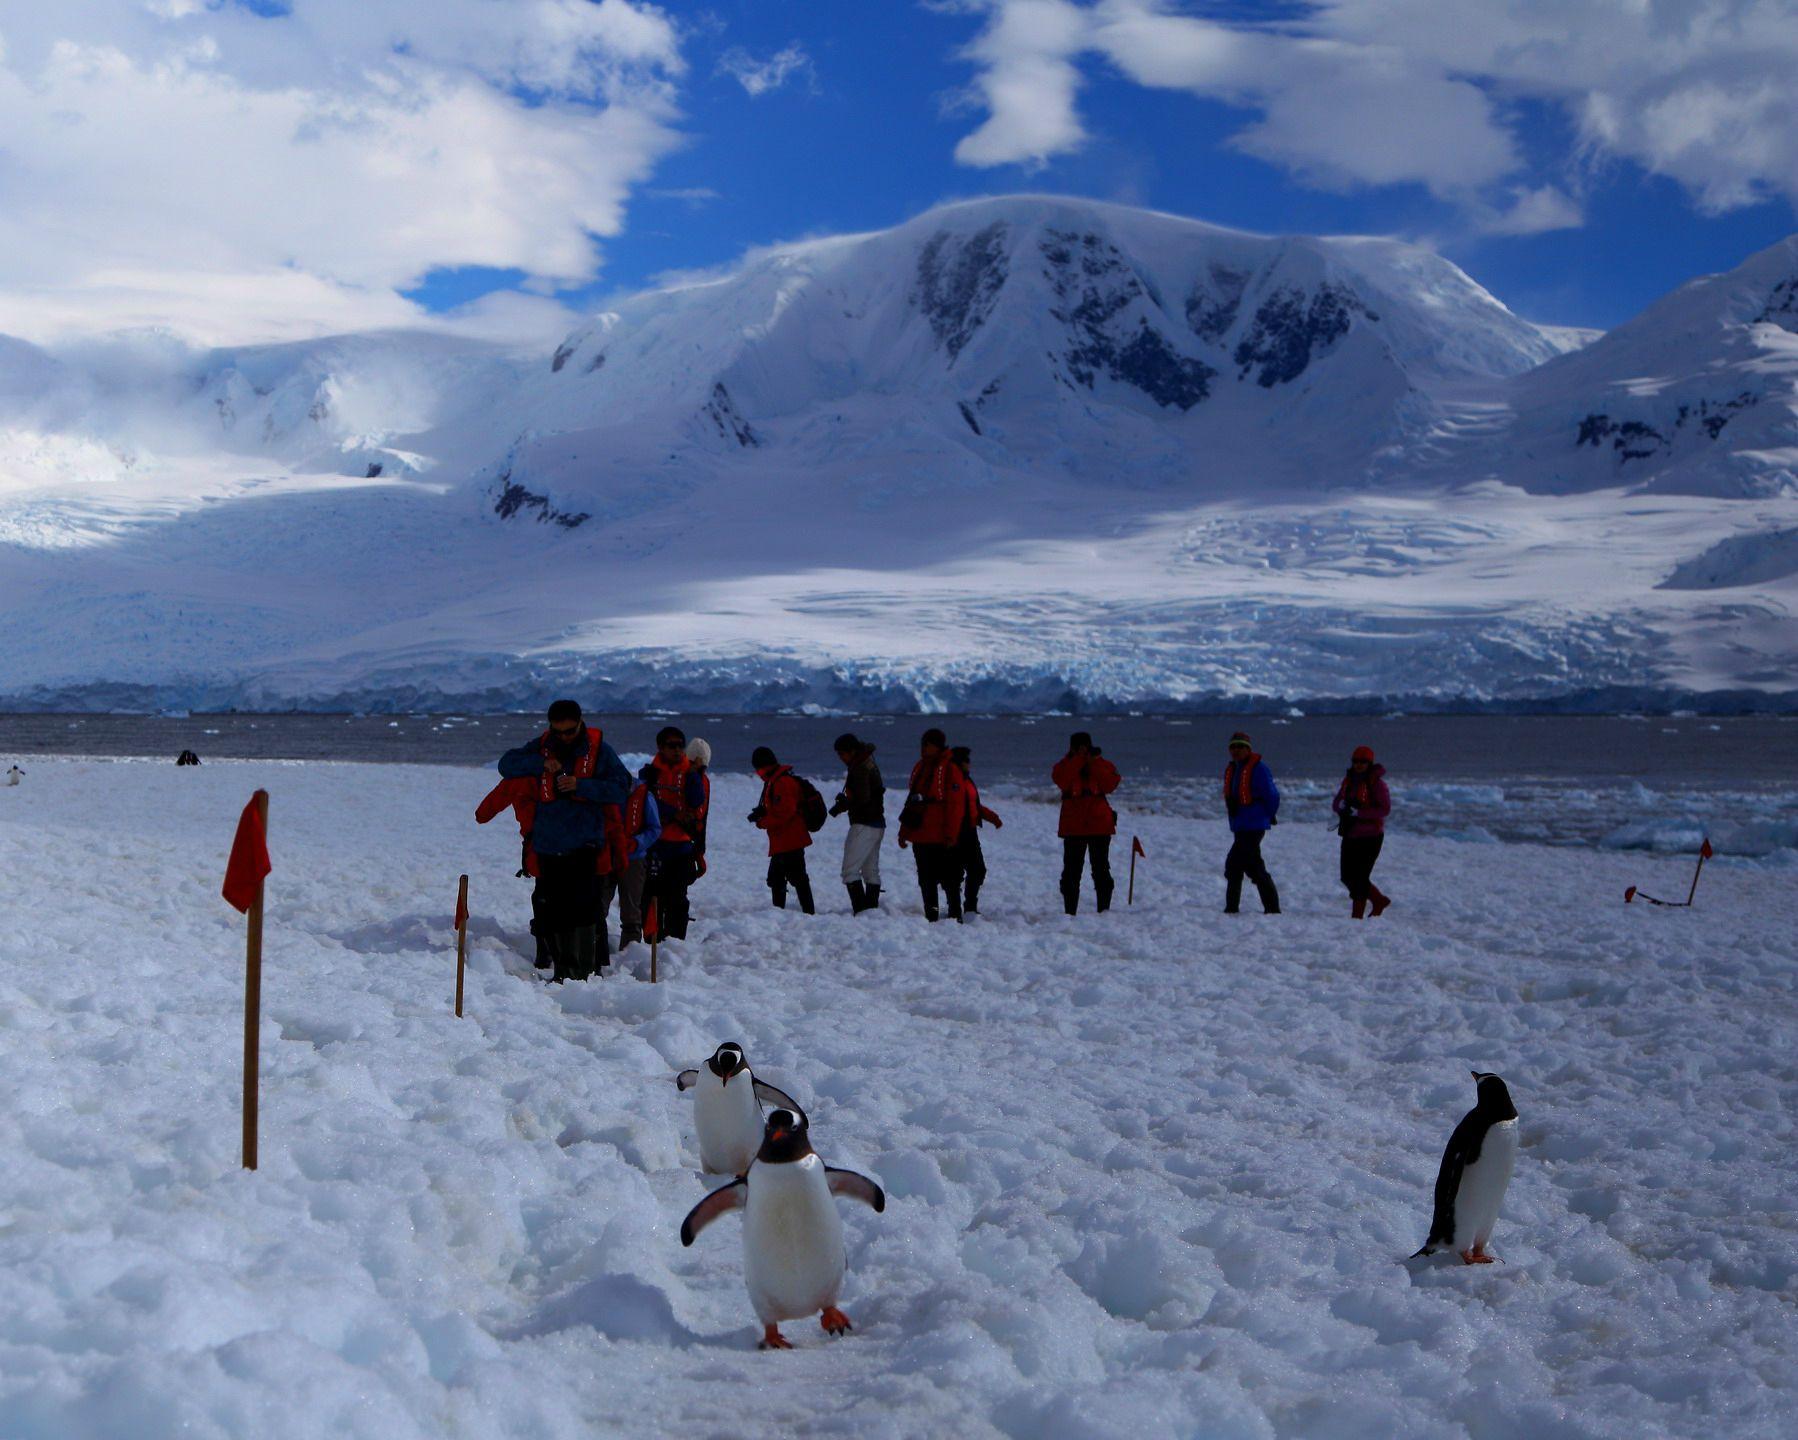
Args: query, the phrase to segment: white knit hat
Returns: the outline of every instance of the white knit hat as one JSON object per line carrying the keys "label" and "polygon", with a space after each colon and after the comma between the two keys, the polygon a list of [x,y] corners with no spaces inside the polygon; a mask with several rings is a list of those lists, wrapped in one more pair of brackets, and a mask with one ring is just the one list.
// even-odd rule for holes
{"label": "white knit hat", "polygon": [[708,742],[700,738],[694,738],[687,741],[685,747],[685,753],[689,760],[700,766],[709,767],[712,759],[712,749]]}

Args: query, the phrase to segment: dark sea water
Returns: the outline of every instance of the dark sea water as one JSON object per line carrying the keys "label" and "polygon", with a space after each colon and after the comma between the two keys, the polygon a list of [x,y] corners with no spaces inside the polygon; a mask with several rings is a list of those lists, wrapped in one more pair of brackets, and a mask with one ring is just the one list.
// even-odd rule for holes
{"label": "dark sea water", "polygon": [[[671,722],[711,742],[717,772],[747,772],[750,751],[760,743],[823,783],[839,773],[831,742],[848,730],[875,744],[890,788],[902,784],[924,728],[938,726],[973,751],[975,774],[992,795],[1039,795],[1074,729],[1087,730],[1125,776],[1117,800],[1122,808],[1213,817],[1221,808],[1216,791],[1230,733],[1245,729],[1275,772],[1284,793],[1283,824],[1327,824],[1329,799],[1355,745],[1370,744],[1386,766],[1395,801],[1394,827],[1465,838],[1679,851],[1695,847],[1706,833],[1735,856],[1798,863],[1798,717],[1350,716],[1128,717],[830,716],[597,716],[610,742],[623,754],[647,755],[658,727]],[[541,731],[542,720],[533,715],[232,715],[0,715],[0,765],[43,754],[173,758],[185,747],[207,759],[253,758],[484,766]]]}

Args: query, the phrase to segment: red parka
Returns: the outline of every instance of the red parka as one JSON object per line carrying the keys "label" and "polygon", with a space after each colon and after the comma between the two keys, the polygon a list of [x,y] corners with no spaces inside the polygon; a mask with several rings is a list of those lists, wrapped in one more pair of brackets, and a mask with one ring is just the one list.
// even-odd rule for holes
{"label": "red parka", "polygon": [[1113,763],[1095,753],[1084,756],[1069,753],[1052,768],[1052,779],[1062,795],[1058,832],[1062,838],[1112,835],[1116,833],[1116,815],[1106,797],[1117,789],[1121,776]]}
{"label": "red parka", "polygon": [[[965,776],[946,750],[934,759],[919,759],[911,772],[906,810],[902,811],[899,839],[902,844],[950,846],[958,842],[968,814]],[[905,813],[916,809],[921,811],[914,823],[905,823]],[[918,808],[911,805],[914,797],[922,802]]]}
{"label": "red parka", "polygon": [[773,856],[809,847],[813,841],[800,810],[802,790],[789,765],[781,765],[759,772],[764,780],[762,800],[763,816],[756,824],[768,834],[768,855]]}

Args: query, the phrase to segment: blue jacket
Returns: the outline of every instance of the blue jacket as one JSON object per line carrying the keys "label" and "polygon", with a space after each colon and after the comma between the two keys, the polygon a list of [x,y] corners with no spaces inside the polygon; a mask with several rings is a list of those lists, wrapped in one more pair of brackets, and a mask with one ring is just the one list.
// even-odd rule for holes
{"label": "blue jacket", "polygon": [[[632,787],[631,777],[609,744],[601,741],[593,777],[579,779],[574,797],[558,795],[551,803],[538,802],[531,834],[531,847],[540,855],[561,856],[583,847],[601,847],[604,843],[603,804],[624,805]],[[521,746],[506,752],[498,762],[499,773],[506,778],[540,778],[544,770],[539,736]],[[588,741],[584,732],[567,746],[551,741],[566,771],[572,771],[587,749]]]}
{"label": "blue jacket", "polygon": [[645,793],[642,825],[638,832],[630,837],[630,850],[629,857],[632,862],[642,861],[659,841],[662,831],[659,806],[652,790]]}
{"label": "blue jacket", "polygon": [[1264,831],[1272,826],[1279,807],[1280,795],[1269,767],[1257,756],[1253,756],[1249,782],[1251,799],[1247,806],[1240,803],[1240,762],[1232,761],[1225,770],[1224,792],[1229,813],[1229,827],[1232,833]]}

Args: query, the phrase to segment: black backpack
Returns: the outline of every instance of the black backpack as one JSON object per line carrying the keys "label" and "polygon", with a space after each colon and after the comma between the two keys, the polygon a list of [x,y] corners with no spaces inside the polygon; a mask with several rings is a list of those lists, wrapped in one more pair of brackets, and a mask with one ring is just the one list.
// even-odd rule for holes
{"label": "black backpack", "polygon": [[800,787],[799,813],[805,824],[808,832],[815,833],[823,829],[828,817],[828,807],[820,791],[807,779],[793,772],[789,772]]}

